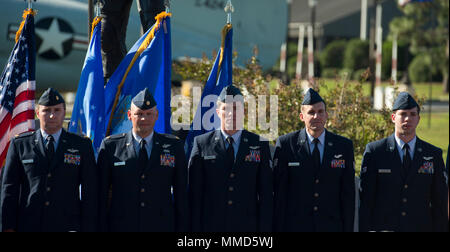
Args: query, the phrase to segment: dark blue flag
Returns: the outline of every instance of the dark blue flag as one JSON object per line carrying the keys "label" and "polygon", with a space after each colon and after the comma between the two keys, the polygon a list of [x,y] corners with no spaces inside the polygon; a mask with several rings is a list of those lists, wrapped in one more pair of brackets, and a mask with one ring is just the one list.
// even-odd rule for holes
{"label": "dark blue flag", "polygon": [[105,113],[107,117],[106,125],[107,135],[119,134],[130,131],[132,127],[131,121],[128,120],[127,113],[131,105],[131,101],[134,96],[142,90],[147,87],[153,95],[157,103],[157,108],[159,112],[159,117],[155,125],[154,130],[160,133],[171,133],[170,123],[171,111],[170,103],[171,95],[171,48],[170,13],[162,12],[156,18],[157,22],[136,43],[128,53],[111,77],[105,88]]}
{"label": "dark blue flag", "polygon": [[204,98],[211,95],[218,96],[223,88],[232,84],[232,44],[233,30],[231,24],[227,24],[222,31],[222,42],[221,47],[203,91],[200,102],[198,105],[196,114],[185,141],[185,148],[186,156],[189,158],[193,145],[194,138],[200,135],[216,129],[220,127],[218,120],[214,120],[214,114],[208,113],[206,117],[205,115],[207,111],[215,111],[216,103],[216,99],[206,99]]}

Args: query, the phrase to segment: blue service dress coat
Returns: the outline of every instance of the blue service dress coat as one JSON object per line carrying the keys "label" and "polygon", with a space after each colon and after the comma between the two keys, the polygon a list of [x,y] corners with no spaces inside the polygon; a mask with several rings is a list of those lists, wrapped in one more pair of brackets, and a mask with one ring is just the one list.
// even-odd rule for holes
{"label": "blue service dress coat", "polygon": [[324,153],[319,171],[314,170],[313,161],[305,129],[297,131],[278,138],[274,157],[275,199],[274,230],[280,232],[352,232],[354,228],[355,200],[355,179],[353,145],[351,140],[332,133],[326,130],[325,135]]}
{"label": "blue service dress coat", "polygon": [[102,232],[172,232],[176,231],[185,232],[189,230],[189,212],[187,190],[187,164],[182,143],[172,135],[154,133],[152,143],[152,149],[147,167],[138,163],[138,157],[133,144],[133,136],[130,132],[109,137],[103,140],[98,157],[98,165],[100,172],[100,227]]}
{"label": "blue service dress coat", "polygon": [[441,149],[417,138],[411,167],[407,174],[403,175],[401,161],[394,135],[387,138],[367,144],[364,155],[361,170],[360,207],[359,213],[360,219],[360,232],[376,231],[420,232],[435,231],[448,231],[447,203],[448,195],[448,189],[444,174],[444,165]]}
{"label": "blue service dress coat", "polygon": [[273,199],[273,176],[270,164],[271,157],[268,142],[260,140],[259,136],[243,129],[234,165],[230,167],[227,163],[225,141],[220,130],[216,130],[196,137],[190,159],[189,164],[190,195],[192,228],[193,232],[268,232],[272,230]]}
{"label": "blue service dress coat", "polygon": [[3,230],[11,229],[21,232],[57,232],[80,231],[96,231],[98,215],[98,174],[92,144],[89,138],[66,132],[63,128],[53,160],[49,163],[44,147],[42,134],[38,131],[25,133],[15,137],[11,140],[5,164],[1,192],[1,221]]}

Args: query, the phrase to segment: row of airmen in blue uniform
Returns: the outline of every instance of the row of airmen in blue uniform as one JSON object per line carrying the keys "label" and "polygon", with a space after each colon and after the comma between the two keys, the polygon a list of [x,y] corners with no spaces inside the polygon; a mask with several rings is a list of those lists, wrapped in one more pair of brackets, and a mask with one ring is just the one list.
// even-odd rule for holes
{"label": "row of airmen in blue uniform", "polygon": [[[128,116],[134,126],[131,132],[108,137],[103,140],[96,163],[90,139],[62,130],[66,104],[61,95],[53,89],[47,90],[38,101],[37,116],[40,120],[40,130],[19,135],[11,140],[5,166],[2,172],[0,222],[2,231],[71,231],[214,232],[353,231],[355,215],[355,167],[352,141],[323,128],[328,116],[325,103],[316,91],[308,89],[302,104],[300,119],[306,124],[304,129],[279,137],[272,160],[269,144],[257,135],[242,129],[243,102],[235,99],[228,103],[226,97],[242,97],[240,90],[232,85],[223,90],[217,102],[217,113],[221,121],[221,129],[196,137],[189,161],[185,158],[183,144],[178,138],[152,131],[158,116],[155,100],[146,88],[132,100]],[[419,121],[420,108],[409,94],[401,93],[395,102],[392,117],[396,132],[387,138],[368,144],[362,162],[360,192],[359,231],[448,231],[448,188],[441,150],[416,137],[415,130]]]}

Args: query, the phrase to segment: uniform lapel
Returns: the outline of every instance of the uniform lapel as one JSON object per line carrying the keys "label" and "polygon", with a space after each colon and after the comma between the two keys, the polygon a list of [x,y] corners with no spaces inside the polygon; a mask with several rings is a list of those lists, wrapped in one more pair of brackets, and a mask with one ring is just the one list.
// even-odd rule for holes
{"label": "uniform lapel", "polygon": [[414,154],[410,169],[409,170],[407,174],[407,180],[409,180],[417,174],[418,174],[418,171],[422,163],[423,157],[423,142],[417,136],[415,147]]}
{"label": "uniform lapel", "polygon": [[212,140],[213,142],[214,148],[216,152],[219,156],[221,156],[225,155],[226,151],[225,143],[221,134],[220,128],[219,130],[216,130],[214,136]]}
{"label": "uniform lapel", "polygon": [[34,145],[33,150],[34,148],[34,153],[36,153],[40,161],[45,163],[44,164],[43,167],[48,170],[49,165],[48,160],[46,157],[42,134],[41,134],[40,130],[38,130],[34,132],[34,137],[33,142],[34,140]]}
{"label": "uniform lapel", "polygon": [[405,180],[406,176],[403,172],[402,163],[402,162],[399,155],[395,138],[393,133],[392,135],[388,137],[387,142],[387,147],[386,152],[389,153],[390,157],[390,158],[386,160],[392,160],[393,164],[393,166],[392,166],[395,170],[395,172],[399,173],[403,180]]}
{"label": "uniform lapel", "polygon": [[235,166],[238,167],[242,167],[240,164],[244,162],[245,156],[248,152],[249,148],[249,142],[248,135],[246,130],[242,130],[242,132],[240,140],[239,147],[236,157]]}
{"label": "uniform lapel", "polygon": [[52,169],[59,164],[61,164],[61,162],[64,162],[64,153],[66,149],[67,151],[68,143],[67,133],[63,128],[59,139],[58,146],[55,152],[54,157],[51,162],[50,164],[50,168]]}
{"label": "uniform lapel", "polygon": [[125,140],[126,140],[125,145],[127,153],[127,157],[129,157],[131,159],[136,159],[137,157],[137,155],[134,147],[134,143],[133,136],[131,132],[131,131],[127,133]]}
{"label": "uniform lapel", "polygon": [[[326,130],[325,131],[325,140],[323,144],[324,144],[324,150],[323,157],[321,163],[320,170],[324,170],[324,168],[331,163],[331,159],[333,152],[334,154],[333,150],[335,145],[334,140],[331,134]],[[319,173],[317,174],[320,174],[320,171],[318,171]]]}
{"label": "uniform lapel", "polygon": [[39,153],[41,157],[46,157],[46,155],[45,151],[43,138],[41,133],[40,130],[39,131],[35,131],[34,136],[34,147],[35,153]]}
{"label": "uniform lapel", "polygon": [[160,157],[162,150],[161,144],[162,142],[159,134],[155,132],[154,133],[152,143],[152,148],[150,156],[149,164],[151,164],[145,169],[150,169],[157,166],[161,165],[161,157]]}
{"label": "uniform lapel", "polygon": [[126,151],[126,156],[125,154],[128,163],[127,166],[130,167],[136,167],[137,161],[137,156],[136,152],[134,148],[133,136],[131,131],[126,134],[124,146],[121,148],[124,148]]}
{"label": "uniform lapel", "polygon": [[308,143],[307,138],[306,129],[300,130],[298,140],[296,146],[296,151],[293,153],[296,153],[298,157],[298,159],[302,159],[301,157],[306,155],[306,156],[310,155],[310,152]]}

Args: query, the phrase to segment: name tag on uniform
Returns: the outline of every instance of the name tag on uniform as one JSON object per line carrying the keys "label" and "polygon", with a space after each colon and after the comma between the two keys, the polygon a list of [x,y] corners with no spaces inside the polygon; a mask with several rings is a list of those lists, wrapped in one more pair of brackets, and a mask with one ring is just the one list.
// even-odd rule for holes
{"label": "name tag on uniform", "polygon": [[380,169],[379,168],[378,173],[385,173],[388,174],[386,173],[391,173],[391,169]]}
{"label": "name tag on uniform", "polygon": [[26,159],[28,160],[23,160],[22,163],[25,164],[31,164],[35,161],[32,159]]}
{"label": "name tag on uniform", "polygon": [[204,156],[204,160],[215,160],[216,158],[216,156],[214,155],[212,156]]}
{"label": "name tag on uniform", "polygon": [[300,166],[300,163],[298,162],[289,162],[288,165],[289,167],[293,167]]}
{"label": "name tag on uniform", "polygon": [[114,166],[124,166],[125,165],[125,161],[121,161],[123,162],[116,162],[115,161]]}

